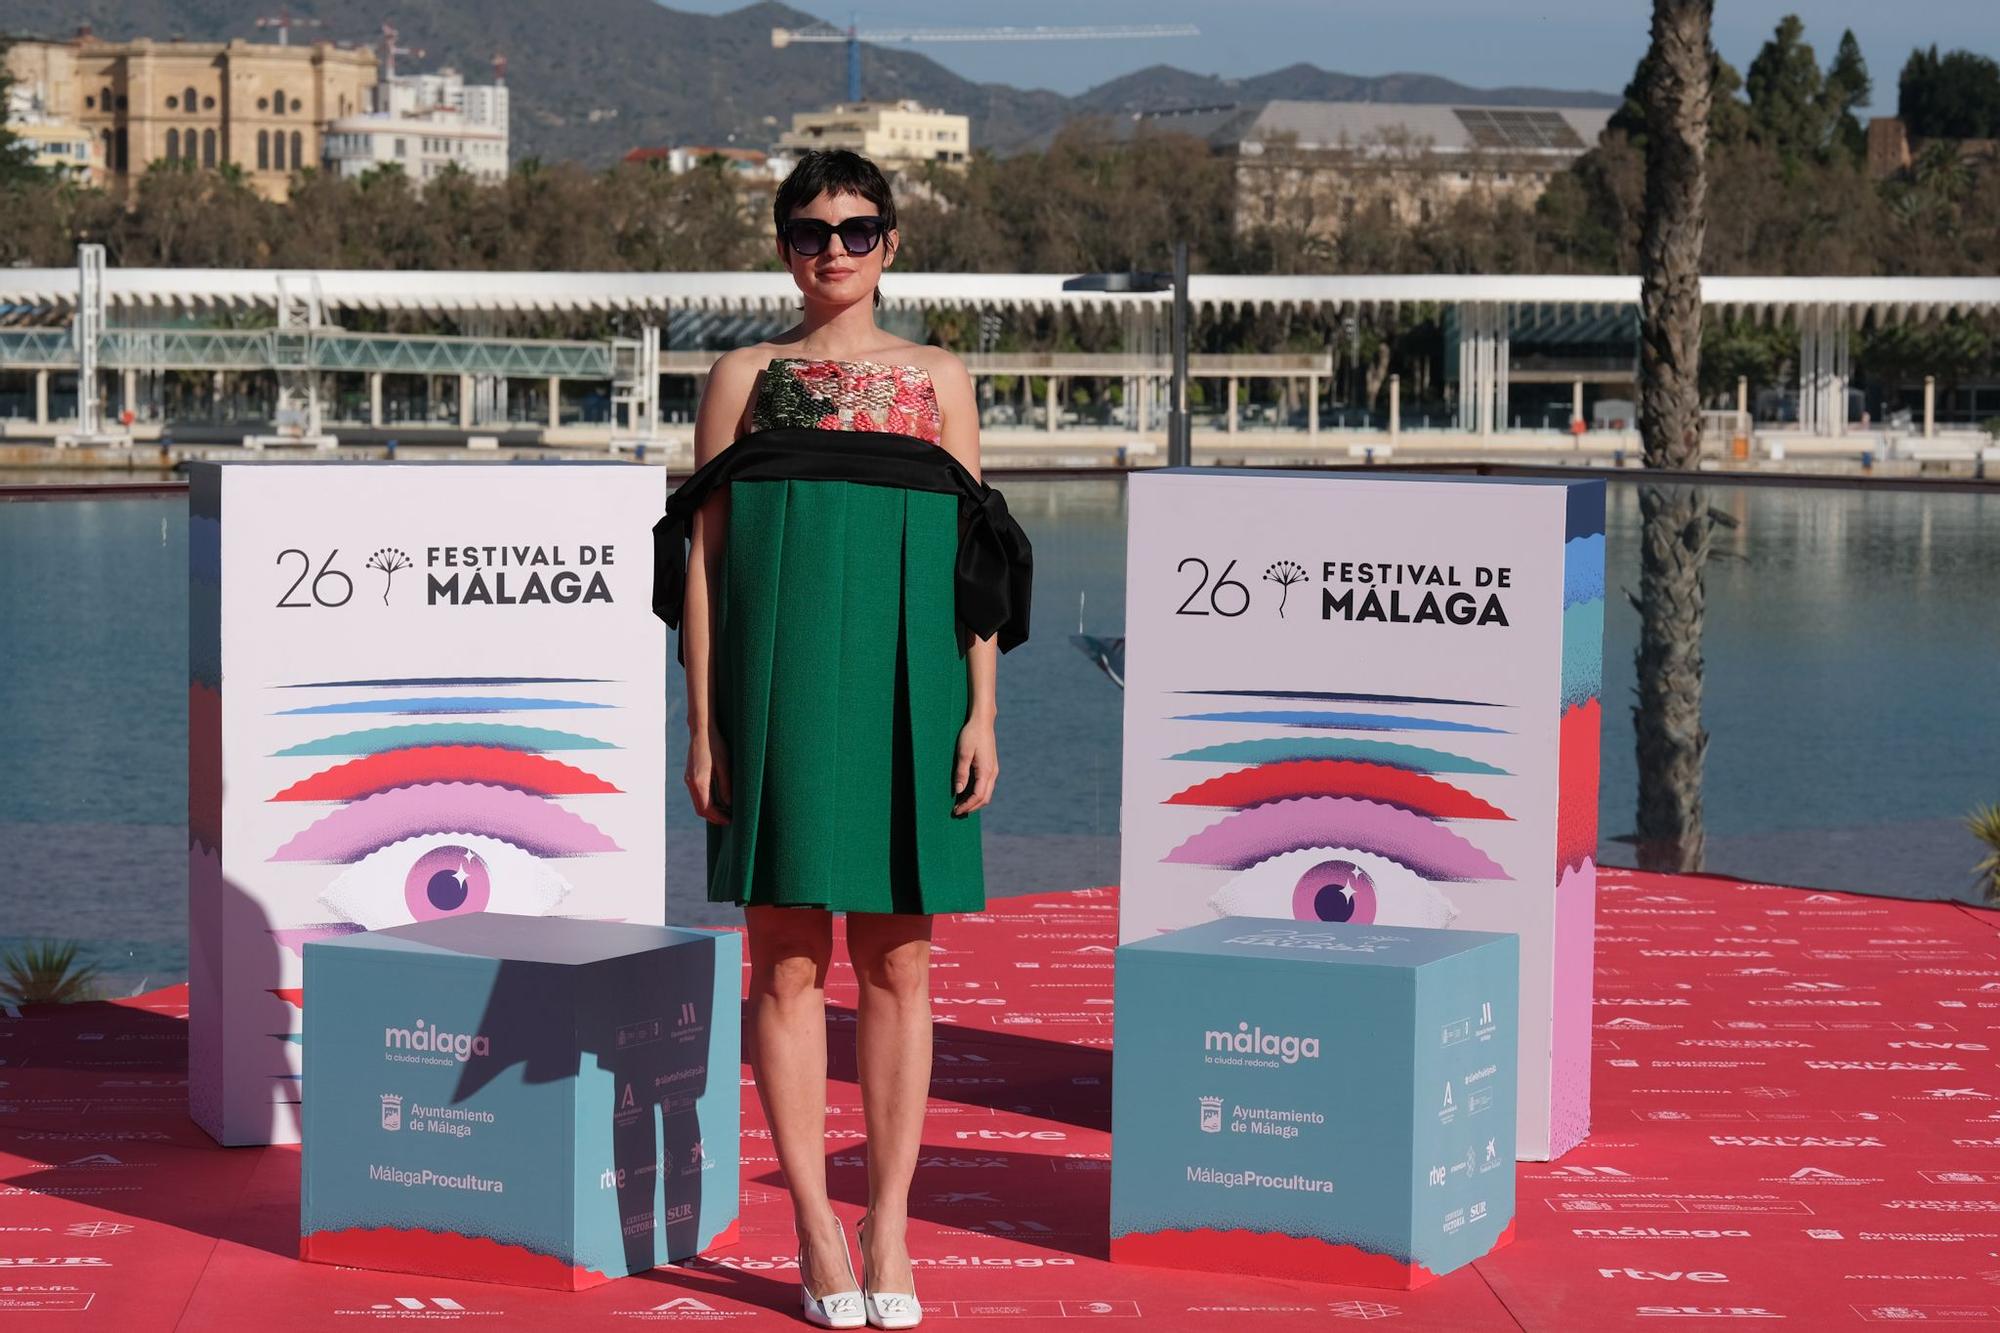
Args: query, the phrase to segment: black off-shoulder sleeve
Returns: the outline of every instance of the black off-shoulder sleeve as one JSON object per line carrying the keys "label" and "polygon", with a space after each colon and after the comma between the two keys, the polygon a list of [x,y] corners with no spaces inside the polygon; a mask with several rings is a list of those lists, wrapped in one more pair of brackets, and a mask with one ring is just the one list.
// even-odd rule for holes
{"label": "black off-shoulder sleeve", "polygon": [[[734,442],[693,473],[670,497],[654,529],[654,574],[651,609],[671,628],[680,629],[685,600],[687,553],[694,515],[716,487],[737,479],[845,480],[955,494],[959,497],[959,537],[954,569],[955,599],[958,621],[980,638],[996,636],[998,649],[1005,653],[1029,637],[1033,566],[1032,545],[999,490],[976,478],[942,447],[900,433],[829,431],[791,426],[758,431]],[[676,661],[684,661],[677,637]]]}

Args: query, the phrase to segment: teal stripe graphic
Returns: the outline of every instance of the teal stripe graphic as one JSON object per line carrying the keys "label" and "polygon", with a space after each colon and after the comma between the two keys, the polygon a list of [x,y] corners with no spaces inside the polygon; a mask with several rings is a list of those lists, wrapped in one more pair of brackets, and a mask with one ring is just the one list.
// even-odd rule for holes
{"label": "teal stripe graphic", "polygon": [[1171,759],[1226,763],[1268,763],[1294,759],[1330,759],[1364,761],[1421,772],[1506,776],[1508,771],[1473,759],[1436,750],[1390,742],[1339,738],[1303,736],[1225,742],[1170,755]]}
{"label": "teal stripe graphic", "polygon": [[478,745],[534,752],[558,750],[599,750],[620,748],[609,742],[564,731],[500,724],[455,722],[451,723],[413,724],[349,732],[301,743],[276,752],[277,756],[369,755],[408,747],[451,744]]}

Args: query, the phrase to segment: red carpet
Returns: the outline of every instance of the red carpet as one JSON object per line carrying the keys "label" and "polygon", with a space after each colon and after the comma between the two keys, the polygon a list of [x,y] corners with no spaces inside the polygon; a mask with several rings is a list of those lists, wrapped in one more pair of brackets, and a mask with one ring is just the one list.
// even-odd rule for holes
{"label": "red carpet", "polygon": [[[1323,1330],[1349,1320],[1400,1329],[1580,1331],[1766,1321],[1814,1331],[1913,1323],[2000,1329],[2000,961],[2000,916],[1962,908],[1603,870],[1592,1139],[1558,1164],[1522,1165],[1517,1240],[1489,1260],[1412,1292],[1382,1292],[1108,1264],[1105,1259],[1114,890],[1029,895],[944,925],[934,966],[939,1041],[927,1151],[912,1202],[919,1289],[933,1326],[1016,1330],[1108,1319],[1151,1329]],[[351,1329],[415,1321],[485,1330],[549,1328],[561,1319],[602,1328],[712,1326],[742,1331],[798,1327],[788,1210],[754,1098],[746,1087],[742,1241],[693,1271],[667,1270],[575,1294],[376,1274],[298,1262],[296,1149],[214,1149],[184,1116],[184,989],[120,1003],[32,1011],[0,1022],[0,1327],[118,1330]],[[851,1223],[865,1189],[851,1053],[836,1060],[828,1138],[833,1189]],[[832,995],[835,1028],[850,1023],[853,989],[843,964]]]}

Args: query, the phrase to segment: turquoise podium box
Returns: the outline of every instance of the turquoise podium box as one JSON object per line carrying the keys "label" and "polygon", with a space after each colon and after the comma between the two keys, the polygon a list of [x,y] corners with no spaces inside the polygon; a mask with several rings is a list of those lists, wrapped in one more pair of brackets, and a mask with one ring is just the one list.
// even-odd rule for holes
{"label": "turquoise podium box", "polygon": [[304,1081],[301,1258],[334,1264],[575,1290],[686,1258],[736,1239],[739,1194],[741,938],[730,932],[474,912],[312,943],[304,949]]}
{"label": "turquoise podium box", "polygon": [[1116,960],[1110,1255],[1113,1261],[1404,1289],[1414,1288],[1483,1256],[1513,1238],[1519,946],[1515,935],[1248,917],[1228,917],[1123,945]]}

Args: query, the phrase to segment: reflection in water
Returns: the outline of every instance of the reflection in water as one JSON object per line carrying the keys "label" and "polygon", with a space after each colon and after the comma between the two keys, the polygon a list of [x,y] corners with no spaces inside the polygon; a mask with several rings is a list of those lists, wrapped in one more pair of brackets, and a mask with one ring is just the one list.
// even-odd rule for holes
{"label": "reflection in water", "polygon": [[[1713,868],[1765,879],[1923,896],[1966,895],[1980,848],[1957,822],[1975,803],[2000,799],[1991,757],[2000,729],[2000,636],[1991,607],[2000,576],[2000,499],[1990,495],[1826,486],[1713,486],[1708,501],[1739,524],[1719,531],[1707,579],[1706,724],[1711,734],[1705,798]],[[48,933],[100,940],[100,956],[127,985],[184,977],[186,502],[178,497],[0,504],[0,624],[7,625],[0,700],[0,842],[7,850],[0,900],[11,938]],[[1122,693],[1070,643],[1081,598],[1088,634],[1117,635],[1124,629],[1124,481],[1116,477],[1000,480],[1011,508],[1036,543],[1036,624],[1033,638],[1001,660],[999,728],[1004,773],[996,804],[984,813],[989,890],[995,894],[1116,882]],[[1629,712],[1638,617],[1623,594],[1637,587],[1638,487],[1621,477],[1609,491],[1601,828],[1609,840],[1630,829],[1636,784]],[[701,828],[680,786],[681,727],[670,733],[668,880],[676,921],[726,923],[736,909],[705,903]],[[686,719],[678,672],[666,681],[671,719]],[[1606,841],[1606,862],[1630,862],[1623,844]]]}

